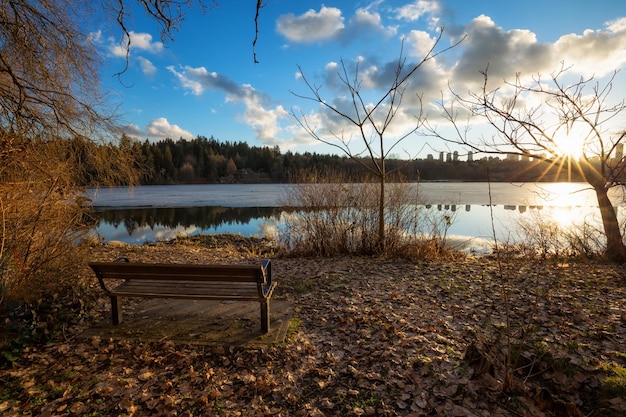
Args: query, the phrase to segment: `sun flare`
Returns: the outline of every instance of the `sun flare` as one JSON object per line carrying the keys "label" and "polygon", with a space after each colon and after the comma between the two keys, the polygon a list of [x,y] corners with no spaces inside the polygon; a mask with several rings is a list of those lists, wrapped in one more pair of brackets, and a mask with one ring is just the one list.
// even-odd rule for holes
{"label": "sun flare", "polygon": [[570,206],[566,207],[555,207],[552,213],[552,217],[554,220],[561,228],[566,230],[571,228],[580,221],[580,211],[575,208]]}
{"label": "sun flare", "polygon": [[557,131],[553,139],[554,143],[554,152],[560,157],[569,159],[578,160],[583,156],[585,144],[585,134],[578,129],[567,130],[569,131]]}

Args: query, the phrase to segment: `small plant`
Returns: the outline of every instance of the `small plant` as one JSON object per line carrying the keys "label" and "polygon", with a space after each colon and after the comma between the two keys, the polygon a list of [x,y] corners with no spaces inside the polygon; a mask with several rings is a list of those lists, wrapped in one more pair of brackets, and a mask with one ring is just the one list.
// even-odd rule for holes
{"label": "small plant", "polygon": [[288,327],[286,333],[285,340],[291,340],[292,336],[296,334],[302,323],[301,319],[300,319],[296,317],[292,317],[289,322]]}
{"label": "small plant", "polygon": [[626,368],[620,365],[613,363],[605,363],[600,366],[609,375],[602,381],[602,393],[607,398],[623,397],[626,398]]}

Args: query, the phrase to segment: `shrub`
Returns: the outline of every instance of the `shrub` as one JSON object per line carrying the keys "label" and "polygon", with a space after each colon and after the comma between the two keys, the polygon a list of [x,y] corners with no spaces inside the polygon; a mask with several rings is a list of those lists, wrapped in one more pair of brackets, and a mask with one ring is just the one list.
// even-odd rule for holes
{"label": "shrub", "polygon": [[542,259],[555,258],[581,257],[588,258],[597,256],[606,250],[606,241],[602,238],[603,232],[586,219],[574,224],[565,225],[538,210],[531,210],[527,218],[521,217],[516,221],[518,233],[516,237],[506,245],[509,249],[526,257],[533,258],[538,257]]}
{"label": "shrub", "polygon": [[419,205],[418,185],[399,182],[386,184],[385,205],[385,240],[381,246],[378,235],[378,213],[379,183],[370,182],[367,178],[357,183],[348,182],[344,174],[332,171],[301,174],[296,176],[280,202],[281,206],[293,208],[283,214],[281,230],[278,235],[279,243],[293,253],[327,256],[346,254],[401,256],[431,255],[444,251],[446,234],[452,218],[434,214]]}

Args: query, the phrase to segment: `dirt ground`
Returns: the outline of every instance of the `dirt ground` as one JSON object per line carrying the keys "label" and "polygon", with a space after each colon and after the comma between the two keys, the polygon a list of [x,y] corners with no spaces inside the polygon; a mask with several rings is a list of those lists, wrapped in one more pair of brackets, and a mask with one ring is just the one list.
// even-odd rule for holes
{"label": "dirt ground", "polygon": [[[421,261],[367,257],[299,258],[272,255],[272,247],[257,247],[242,239],[204,237],[166,244],[138,246],[107,244],[93,247],[92,260],[113,260],[122,255],[136,262],[189,263],[258,263],[261,258],[272,259],[272,276],[278,283],[271,305],[271,333],[261,337],[259,303],[213,303],[165,300],[123,300],[124,322],[116,327],[111,326],[109,298],[97,296],[86,319],[67,327],[58,340],[25,349],[10,369],[0,370],[0,414],[10,416],[37,415],[145,416],[150,415],[219,416],[434,416],[623,417],[626,404],[624,377],[626,365],[626,266],[592,261],[565,262],[482,258],[436,259]],[[85,280],[101,295],[91,271],[85,266]]]}
{"label": "dirt ground", "polygon": [[86,338],[95,337],[130,340],[143,342],[160,341],[170,341],[175,343],[216,346],[252,346],[270,345],[284,340],[293,312],[293,304],[288,301],[279,300],[270,303],[270,331],[266,334],[260,334],[260,307],[258,302],[162,299],[151,299],[133,303],[126,300],[129,305],[124,311],[123,322],[117,326],[113,326],[107,312],[102,312],[105,316],[101,322],[85,331],[80,337]]}

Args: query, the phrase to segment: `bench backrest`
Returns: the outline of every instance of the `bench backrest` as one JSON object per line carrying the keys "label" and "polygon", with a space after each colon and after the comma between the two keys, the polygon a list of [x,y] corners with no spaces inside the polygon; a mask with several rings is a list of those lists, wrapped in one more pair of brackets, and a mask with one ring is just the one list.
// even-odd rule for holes
{"label": "bench backrest", "polygon": [[121,279],[172,280],[201,281],[254,282],[264,284],[271,282],[270,267],[270,261],[265,259],[261,265],[208,265],[141,263],[119,262],[90,262],[89,265],[100,279]]}

